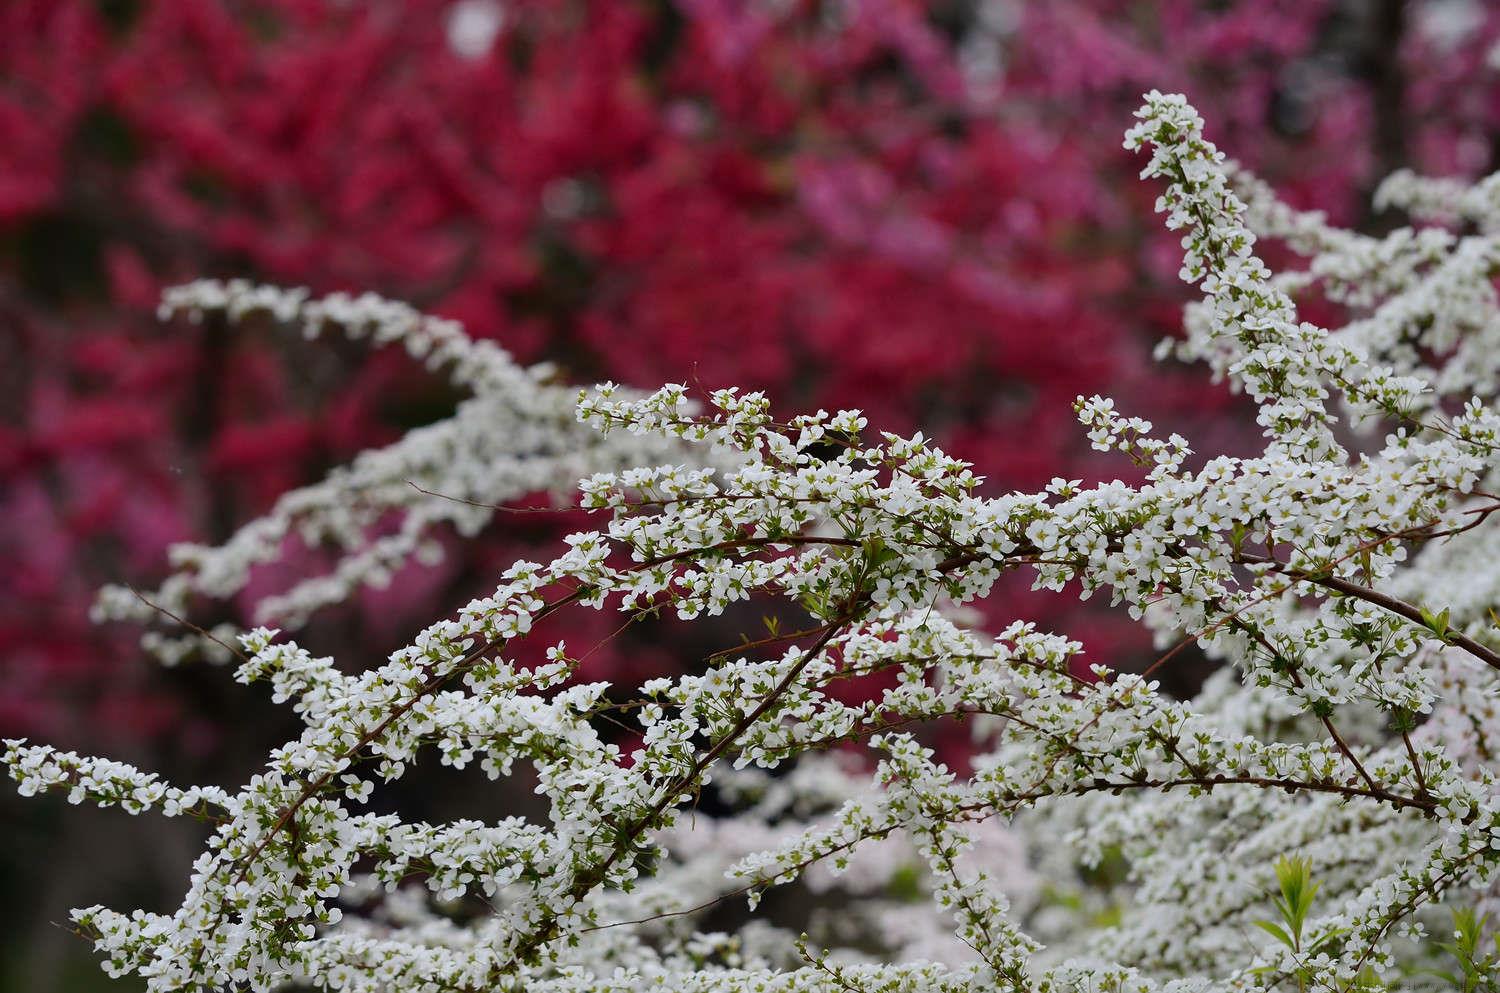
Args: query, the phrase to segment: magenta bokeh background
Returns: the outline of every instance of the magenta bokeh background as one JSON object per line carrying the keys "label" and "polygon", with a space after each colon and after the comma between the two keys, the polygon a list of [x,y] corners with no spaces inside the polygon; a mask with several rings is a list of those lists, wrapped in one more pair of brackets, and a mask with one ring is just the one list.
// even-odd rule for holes
{"label": "magenta bokeh background", "polygon": [[[550,0],[6,0],[0,8],[0,582],[0,734],[43,736],[77,748],[222,759],[227,700],[206,687],[224,674],[158,673],[140,660],[132,631],[92,628],[86,609],[101,582],[158,580],[172,540],[220,540],[285,490],[450,409],[455,395],[396,355],[297,340],[268,328],[158,326],[152,313],[161,287],[205,275],[381,292],[455,318],[528,360],[555,360],[573,380],[764,387],[782,408],[862,406],[879,429],[926,431],[1004,488],[1130,471],[1090,457],[1070,410],[1076,394],[1104,391],[1211,450],[1248,444],[1240,409],[1196,371],[1152,366],[1150,344],[1175,328],[1183,299],[1175,238],[1161,231],[1120,136],[1146,88],[1184,90],[1208,119],[1210,137],[1298,203],[1372,230],[1389,223],[1366,206],[1376,180],[1395,166],[1471,176],[1500,167],[1500,73],[1486,62],[1500,35],[1500,9],[1463,0],[981,0],[920,3],[909,0]],[[347,658],[377,658],[556,528],[512,519],[435,570],[409,568],[393,587],[314,623],[308,643]],[[990,607],[998,618],[1024,613],[1082,636],[1099,661],[1138,662],[1149,646],[1117,616],[1015,591]],[[596,677],[629,679],[675,663],[672,644],[625,640],[593,656]]]}

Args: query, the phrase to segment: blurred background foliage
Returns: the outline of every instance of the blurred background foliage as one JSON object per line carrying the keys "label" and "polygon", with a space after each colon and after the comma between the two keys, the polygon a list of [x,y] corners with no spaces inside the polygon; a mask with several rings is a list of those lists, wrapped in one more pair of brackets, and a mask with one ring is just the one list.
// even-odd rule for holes
{"label": "blurred background foliage", "polygon": [[[240,782],[289,730],[285,713],[206,666],[163,670],[142,662],[131,631],[90,626],[87,607],[101,582],[159,580],[171,541],[221,541],[285,490],[452,410],[454,392],[393,352],[368,355],[344,342],[302,343],[272,326],[158,325],[153,311],[161,287],[201,276],[247,277],[326,290],[372,290],[460,320],[528,361],[554,361],[569,379],[766,388],[781,409],[861,406],[881,430],[921,430],[977,465],[994,489],[1037,486],[1055,475],[1092,479],[1133,470],[1091,458],[1070,413],[1073,396],[1098,390],[1188,436],[1200,451],[1243,449],[1251,440],[1235,401],[1191,371],[1149,364],[1150,344],[1174,331],[1183,299],[1175,237],[1161,231],[1120,137],[1143,89],[1183,90],[1204,111],[1212,138],[1300,204],[1371,231],[1392,223],[1369,207],[1374,183],[1397,166],[1470,177],[1500,168],[1500,8],[1473,0],[296,0],[3,0],[0,5],[0,711],[0,732],[113,755],[194,782]],[[0,790],[0,988],[41,992],[103,987],[86,945],[60,926],[73,905],[173,905],[199,841],[193,827],[18,799]],[[319,618],[300,640],[350,663],[381,658],[419,626],[489,584],[505,562],[556,539],[561,522],[505,515],[485,537]],[[1150,644],[1115,615],[1015,588],[990,604],[994,620],[1023,614],[1081,637],[1094,658],[1126,669],[1149,659]],[[431,819],[515,810],[527,792],[436,769],[395,801]],[[615,639],[591,657],[589,677],[631,681],[672,668],[704,647],[661,627]],[[1188,664],[1163,678],[1188,693],[1199,677]],[[569,631],[569,644],[604,640],[604,627]],[[208,619],[244,618],[241,602]]]}

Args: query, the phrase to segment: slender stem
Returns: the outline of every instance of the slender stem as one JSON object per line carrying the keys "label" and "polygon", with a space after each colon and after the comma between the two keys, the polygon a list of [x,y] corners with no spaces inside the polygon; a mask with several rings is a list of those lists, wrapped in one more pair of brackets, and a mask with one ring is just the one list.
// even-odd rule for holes
{"label": "slender stem", "polygon": [[1420,794],[1424,797],[1430,796],[1423,772],[1412,742],[1409,733],[1403,728],[1400,735],[1409,758]]}
{"label": "slender stem", "polygon": [[[575,878],[567,896],[575,901],[581,899],[605,878],[610,870],[645,830],[649,829],[678,798],[683,790],[697,783],[706,769],[737,741],[741,735],[775,705],[805,668],[818,656],[837,633],[854,618],[858,609],[857,603],[835,620],[828,623],[819,638],[765,696],[694,762],[689,770],[665,788],[656,802],[632,822],[620,833],[606,858]],[[537,948],[558,935],[557,919],[553,917],[519,944],[509,963],[496,971],[503,975],[513,964],[526,960]]]}
{"label": "slender stem", "polygon": [[[1243,562],[1258,564],[1270,564],[1280,573],[1290,578],[1311,583],[1375,605],[1405,618],[1422,627],[1427,627],[1427,621],[1420,609],[1412,604],[1374,589],[1331,575],[1322,575],[1294,569],[1274,559],[1258,556],[1245,555],[1240,557]],[[1463,634],[1451,631],[1445,639],[1448,643],[1460,648],[1496,670],[1500,670],[1500,655]]]}

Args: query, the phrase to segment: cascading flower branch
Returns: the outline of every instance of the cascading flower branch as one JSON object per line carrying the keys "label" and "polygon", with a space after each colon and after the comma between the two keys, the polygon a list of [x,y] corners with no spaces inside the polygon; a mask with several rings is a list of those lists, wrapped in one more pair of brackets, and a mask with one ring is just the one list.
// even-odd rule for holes
{"label": "cascading flower branch", "polygon": [[[855,410],[775,420],[765,395],[721,389],[700,409],[674,384],[642,398],[605,385],[580,397],[578,419],[601,432],[687,453],[679,463],[595,472],[580,483],[582,505],[603,519],[549,563],[515,563],[496,586],[373,668],[344,670],[263,628],[242,635],[238,680],[268,682],[305,724],[241,790],[172,786],[129,766],[11,740],[4,757],[22,792],[67,791],[71,800],[206,820],[213,831],[176,913],[76,911],[112,974],[138,973],[152,990],[265,989],[290,981],[330,990],[1103,991],[1384,988],[1433,967],[1447,912],[1486,907],[1500,853],[1500,800],[1494,785],[1500,638],[1490,606],[1500,601],[1496,379],[1477,358],[1499,333],[1493,234],[1354,236],[1275,203],[1264,188],[1226,164],[1183,97],[1150,93],[1125,144],[1151,152],[1143,176],[1167,184],[1158,206],[1184,238],[1183,278],[1202,286],[1181,350],[1202,357],[1254,400],[1267,445],[1259,457],[1194,459],[1187,442],[1092,396],[1075,405],[1094,448],[1133,458],[1147,470],[1141,485],[1056,480],[1042,492],[983,496],[974,468],[917,437],[872,436]],[[1224,665],[1194,701],[1171,700],[1145,675],[1078,666],[1079,644],[1020,621],[993,635],[962,627],[953,608],[982,598],[1010,570],[1030,571],[1039,587],[1106,593],[1170,644],[1194,641]],[[520,665],[515,645],[556,613],[589,609],[689,621],[753,599],[782,602],[763,635],[628,691],[575,679],[579,648],[558,641],[537,665]],[[425,754],[496,777],[533,776],[549,817],[427,825],[367,809],[377,785],[414,772]],[[842,898],[837,928],[755,913],[728,932],[715,908],[791,885]],[[966,719],[977,742],[971,770],[944,767],[921,742],[922,725]],[[1299,320],[1292,295],[1319,289],[1351,308],[1351,323],[1330,331]],[[1306,271],[1274,276],[1256,254],[1252,224],[1310,258]],[[689,813],[707,789],[739,815]],[[1380,443],[1341,425],[1343,414],[1390,431]],[[860,698],[842,684],[874,673],[886,688]],[[1126,866],[1123,883],[1100,883],[1109,862]],[[1473,213],[1489,201],[1444,192]]]}
{"label": "cascading flower branch", "polygon": [[[604,438],[577,423],[575,391],[550,381],[550,366],[523,368],[493,342],[470,340],[457,322],[423,315],[406,305],[367,294],[355,297],[339,293],[313,300],[304,292],[242,282],[202,280],[166,291],[158,312],[164,320],[182,313],[196,323],[212,312],[236,322],[264,313],[299,329],[311,340],[331,328],[377,346],[400,343],[411,356],[473,394],[449,418],[411,432],[390,446],[365,452],[320,483],[283,494],[271,512],[238,529],[222,547],[180,542],[168,551],[176,571],[148,596],[121,585],[102,589],[93,612],[95,621],[170,622],[190,612],[196,597],[226,601],[247,589],[254,567],[281,559],[291,538],[336,552],[333,568],[257,599],[256,621],[298,628],[320,609],[347,600],[365,586],[382,586],[411,558],[430,563],[444,554],[430,536],[444,524],[466,538],[480,531],[504,503],[535,492],[570,492],[581,473],[665,459],[679,453],[656,438]],[[215,631],[168,634],[148,629],[142,646],[169,666],[200,651],[218,662],[233,657],[224,641],[236,636],[232,625],[222,624]],[[393,516],[399,524],[381,531]]]}

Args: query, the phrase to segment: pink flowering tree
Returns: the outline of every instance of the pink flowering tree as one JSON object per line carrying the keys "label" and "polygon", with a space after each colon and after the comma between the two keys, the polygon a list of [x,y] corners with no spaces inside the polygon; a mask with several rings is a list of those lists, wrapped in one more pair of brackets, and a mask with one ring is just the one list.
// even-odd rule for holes
{"label": "pink flowering tree", "polygon": [[[1247,159],[1290,198],[1356,221],[1375,180],[1400,164],[1471,175],[1489,165],[1491,23],[1459,5],[984,3],[971,9],[882,0],[849,5],[457,3],[96,4],[70,1],[7,4],[0,56],[13,83],[0,96],[0,129],[16,154],[0,183],[0,223],[11,245],[6,305],[20,342],[7,459],[7,549],[24,564],[6,641],[5,723],[19,729],[65,729],[85,714],[130,734],[163,732],[182,716],[144,684],[136,701],[84,616],[97,583],[124,574],[147,577],[169,540],[225,540],[235,523],[362,448],[441,414],[457,397],[389,354],[366,361],[292,353],[261,330],[156,328],[152,315],[161,286],[208,272],[335,289],[376,289],[458,319],[526,360],[555,359],[570,372],[648,384],[672,377],[773,388],[793,402],[864,406],[886,428],[921,426],[964,454],[999,464],[1008,483],[1036,483],[1078,464],[1058,403],[1080,388],[1141,392],[1166,410],[1220,403],[1189,378],[1147,374],[1140,345],[1176,324],[1171,244],[1141,223],[1128,160],[1097,139],[1148,84],[1191,89]],[[445,573],[404,573],[403,587],[442,589],[467,573],[457,562]]]}

